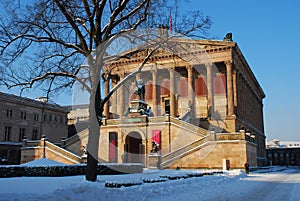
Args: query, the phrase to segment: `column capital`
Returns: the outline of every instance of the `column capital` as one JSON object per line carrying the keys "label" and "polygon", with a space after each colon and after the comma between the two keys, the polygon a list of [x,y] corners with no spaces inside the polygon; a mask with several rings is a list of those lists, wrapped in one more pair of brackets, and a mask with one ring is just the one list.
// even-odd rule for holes
{"label": "column capital", "polygon": [[228,60],[224,61],[224,62],[226,66],[234,64],[233,63],[233,61],[231,60]]}
{"label": "column capital", "polygon": [[154,74],[156,74],[158,70],[156,65],[152,65],[151,69],[151,73]]}
{"label": "column capital", "polygon": [[186,68],[188,70],[192,70],[193,69],[193,65],[187,65]]}
{"label": "column capital", "polygon": [[175,70],[175,66],[171,66],[169,69],[169,71],[174,71]]}
{"label": "column capital", "polygon": [[204,64],[206,68],[212,67],[213,63],[206,63]]}
{"label": "column capital", "polygon": [[119,71],[119,73],[118,74],[120,79],[125,77],[125,75],[124,71]]}

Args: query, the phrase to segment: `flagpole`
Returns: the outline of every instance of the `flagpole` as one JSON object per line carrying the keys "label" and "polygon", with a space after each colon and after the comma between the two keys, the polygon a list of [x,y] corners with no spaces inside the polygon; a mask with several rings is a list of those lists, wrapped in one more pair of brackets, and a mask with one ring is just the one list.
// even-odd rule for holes
{"label": "flagpole", "polygon": [[169,22],[170,32],[170,36],[172,36],[172,30],[173,32],[172,28],[173,30],[172,23],[172,10],[170,7],[170,14],[169,19],[170,17]]}

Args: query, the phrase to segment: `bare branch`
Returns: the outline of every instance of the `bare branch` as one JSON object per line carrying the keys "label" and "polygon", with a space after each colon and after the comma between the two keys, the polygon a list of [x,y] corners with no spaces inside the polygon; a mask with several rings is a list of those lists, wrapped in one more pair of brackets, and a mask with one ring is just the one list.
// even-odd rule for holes
{"label": "bare branch", "polygon": [[102,99],[101,104],[103,104],[104,105],[112,95],[114,93],[121,87],[124,83],[135,75],[141,72],[141,71],[145,65],[149,60],[151,57],[155,52],[161,45],[157,45],[154,49],[152,49],[144,59],[143,61],[137,69],[137,70],[132,72],[125,77],[124,78],[124,79],[117,83],[114,88],[112,88],[110,92]]}
{"label": "bare branch", "polygon": [[55,0],[55,1],[59,8],[66,18],[67,20],[73,28],[79,38],[79,39],[81,43],[82,48],[84,49],[86,57],[89,53],[90,53],[88,47],[84,38],[84,37],[81,32],[78,28],[75,22],[68,13],[64,6],[61,4],[60,0]]}
{"label": "bare branch", "polygon": [[22,82],[11,85],[7,84],[7,85],[9,89],[18,86],[29,86],[27,87],[32,88],[33,84],[41,80],[43,80],[51,76],[60,76],[72,78],[77,81],[81,83],[86,89],[90,94],[90,87],[83,81],[76,76],[76,74],[71,74],[64,72],[46,72],[46,73],[40,76],[34,78],[27,82]]}

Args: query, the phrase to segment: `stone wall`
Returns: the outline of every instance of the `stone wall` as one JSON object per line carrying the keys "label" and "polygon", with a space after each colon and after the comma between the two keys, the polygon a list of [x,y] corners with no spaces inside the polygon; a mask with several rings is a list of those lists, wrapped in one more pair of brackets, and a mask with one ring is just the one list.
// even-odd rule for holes
{"label": "stone wall", "polygon": [[169,168],[174,168],[174,169],[178,167],[183,168],[215,168],[222,169],[222,158],[230,161],[230,169],[239,168],[244,168],[244,165],[247,160],[250,166],[257,166],[255,155],[253,158],[253,153],[256,151],[255,146],[251,145],[247,142],[243,141],[216,141],[214,142],[209,142],[206,144],[199,150],[185,157],[178,160],[172,164]]}

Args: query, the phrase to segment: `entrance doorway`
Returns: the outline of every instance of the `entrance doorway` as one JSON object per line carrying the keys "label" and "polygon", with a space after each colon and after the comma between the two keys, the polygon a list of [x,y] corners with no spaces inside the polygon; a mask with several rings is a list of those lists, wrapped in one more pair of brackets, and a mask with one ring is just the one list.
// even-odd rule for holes
{"label": "entrance doorway", "polygon": [[144,164],[144,151],[145,149],[143,144],[142,143],[142,138],[140,134],[136,132],[132,132],[127,135],[125,140],[124,151],[123,162],[128,163],[140,163]]}

